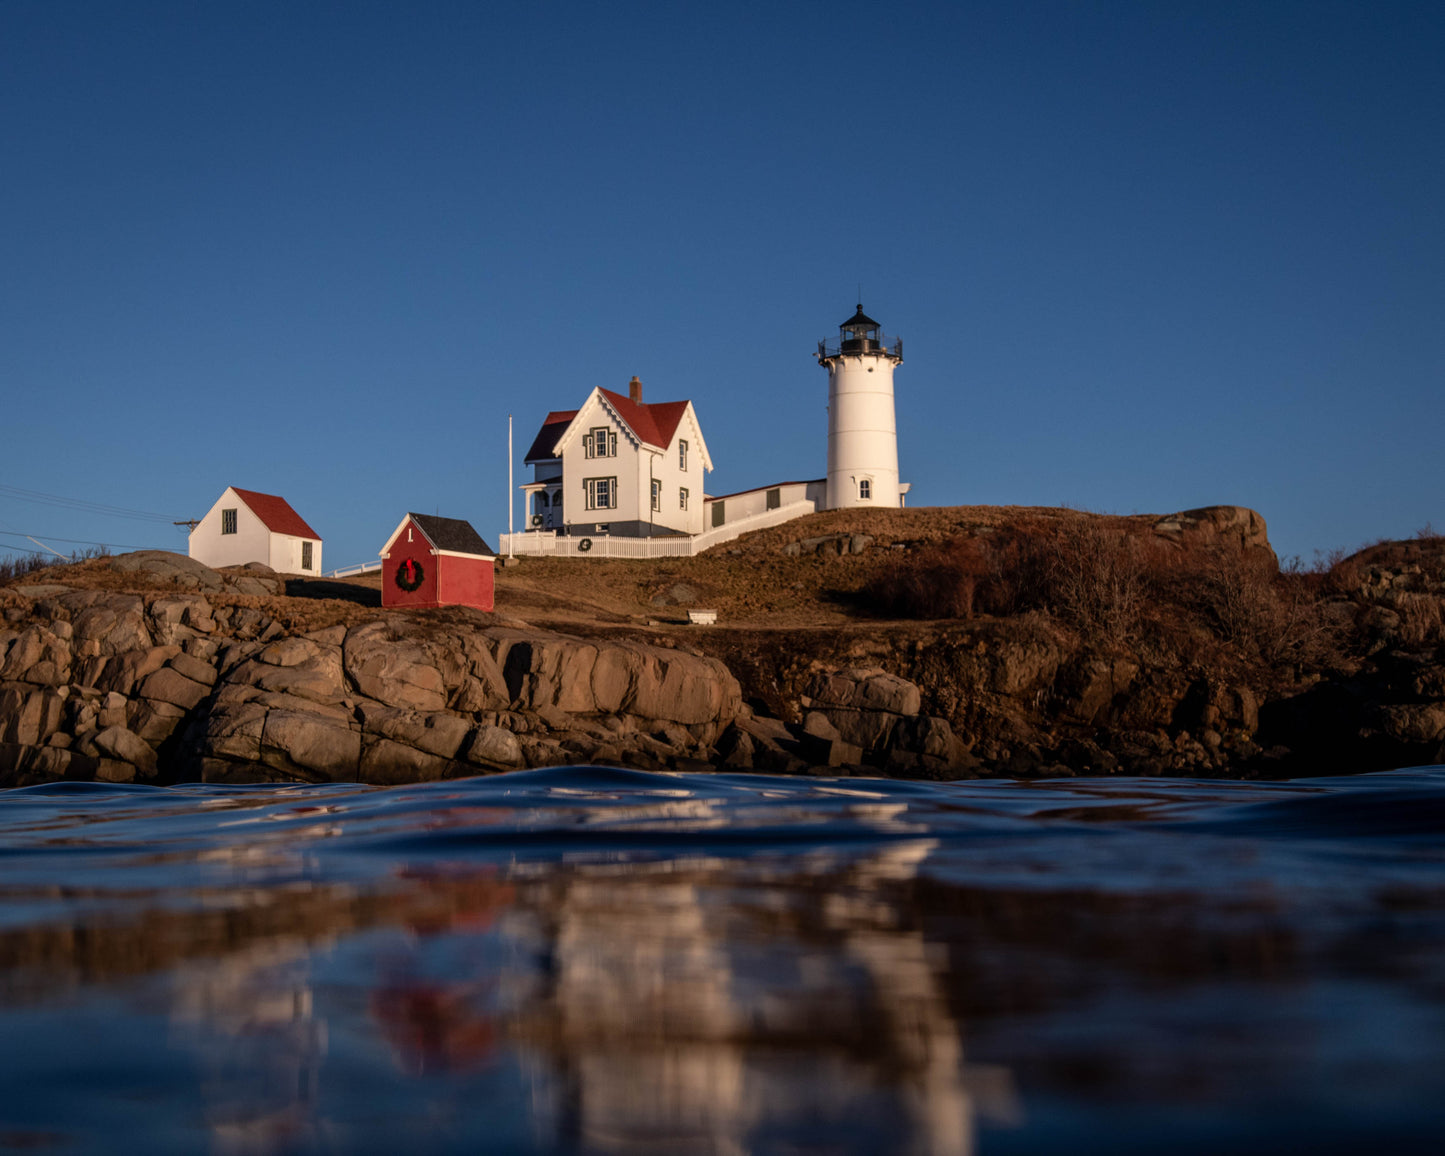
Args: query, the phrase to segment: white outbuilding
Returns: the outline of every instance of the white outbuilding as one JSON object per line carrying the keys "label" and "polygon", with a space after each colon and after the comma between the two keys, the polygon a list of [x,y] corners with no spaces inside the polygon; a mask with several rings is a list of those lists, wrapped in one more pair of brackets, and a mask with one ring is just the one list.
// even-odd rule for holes
{"label": "white outbuilding", "polygon": [[228,487],[209,511],[190,532],[188,552],[190,557],[210,567],[241,565],[253,562],[263,563],[280,573],[319,576],[322,564],[322,539],[283,497]]}

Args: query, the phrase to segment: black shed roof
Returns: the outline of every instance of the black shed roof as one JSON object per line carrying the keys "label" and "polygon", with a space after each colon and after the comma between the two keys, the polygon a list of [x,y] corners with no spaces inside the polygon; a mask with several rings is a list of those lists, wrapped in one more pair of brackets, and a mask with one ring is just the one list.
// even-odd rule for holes
{"label": "black shed roof", "polygon": [[419,526],[436,549],[474,555],[495,556],[494,552],[467,521],[431,515],[425,515],[409,512],[407,516]]}

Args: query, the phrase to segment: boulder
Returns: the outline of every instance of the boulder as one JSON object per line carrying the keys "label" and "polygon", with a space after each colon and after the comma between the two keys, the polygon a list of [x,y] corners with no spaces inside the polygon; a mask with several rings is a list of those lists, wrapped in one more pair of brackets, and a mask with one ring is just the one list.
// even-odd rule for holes
{"label": "boulder", "polygon": [[364,743],[357,776],[359,782],[378,785],[389,785],[433,781],[444,778],[451,766],[451,760],[421,751],[413,747],[385,739],[376,739]]}
{"label": "boulder", "polygon": [[345,673],[361,694],[390,706],[425,711],[443,710],[448,705],[445,682],[433,659],[422,645],[400,636],[390,621],[378,621],[356,627],[348,632],[343,650]]}
{"label": "boulder", "polygon": [[169,667],[188,679],[208,687],[213,686],[217,678],[217,672],[211,664],[183,652],[171,657],[167,663]]}
{"label": "boulder", "polygon": [[61,725],[64,700],[54,689],[36,688],[26,684],[11,684],[0,689],[0,740],[10,743],[34,746],[44,745]]}
{"label": "boulder", "polygon": [[93,681],[93,685],[102,690],[129,696],[138,682],[142,682],[181,652],[181,648],[173,645],[152,647],[142,650],[131,651],[100,660],[100,668]]}
{"label": "boulder", "polygon": [[210,686],[186,677],[168,665],[148,676],[141,684],[138,692],[141,697],[160,702],[169,703],[190,711],[200,704],[210,692]]}
{"label": "boulder", "polygon": [[269,692],[282,693],[323,703],[335,703],[347,694],[340,650],[307,644],[313,648],[310,656],[295,664],[271,665],[263,661],[265,649],[256,658],[243,661],[229,676],[229,681],[256,687]]}
{"label": "boulder", "polygon": [[808,687],[807,696],[815,706],[872,711],[885,711],[900,715],[917,715],[921,705],[921,694],[915,684],[877,668],[850,668],[832,672],[823,672],[816,676]]}
{"label": "boulder", "polygon": [[187,556],[167,551],[139,551],[118,556],[110,560],[110,567],[119,572],[142,572],[185,589],[221,590],[225,584],[220,573]]}
{"label": "boulder", "polygon": [[467,746],[463,757],[469,762],[477,765],[513,768],[523,765],[524,759],[522,748],[515,735],[499,726],[485,725],[478,728]]}
{"label": "boulder", "polygon": [[35,685],[56,687],[64,685],[69,681],[71,658],[70,642],[45,625],[36,624],[28,627],[12,640],[6,650],[4,660],[0,667],[0,680],[21,681]]}
{"label": "boulder", "polygon": [[365,703],[360,709],[364,742],[374,738],[383,738],[447,760],[454,759],[472,729],[470,720],[455,714],[443,713],[424,713]]}
{"label": "boulder", "polygon": [[1400,741],[1412,743],[1433,743],[1445,740],[1445,703],[1427,703],[1423,704],[1390,704],[1377,707],[1373,721],[1383,732]]}
{"label": "boulder", "polygon": [[139,596],[95,591],[78,591],[61,600],[71,615],[71,620],[78,651],[86,642],[94,645],[86,650],[87,657],[94,655],[107,657],[150,648],[155,644],[148,625],[144,602]]}
{"label": "boulder", "polygon": [[261,742],[268,710],[262,705],[253,703],[218,704],[205,721],[202,739],[202,752],[204,758],[233,760],[246,763],[259,763],[261,758]]}
{"label": "boulder", "polygon": [[[185,717],[185,712],[180,708],[164,702],[142,702],[136,706],[129,729],[150,745],[158,746],[174,733]],[[107,725],[106,712],[102,712],[98,722],[103,727]]]}
{"label": "boulder", "polygon": [[154,776],[157,768],[157,759],[155,751],[144,739],[124,727],[112,726],[97,733],[93,738],[94,744],[103,754],[121,762],[127,763],[148,777]]}
{"label": "boulder", "polygon": [[284,771],[300,770],[307,778],[335,781],[353,781],[357,778],[361,752],[361,734],[352,727],[316,714],[268,710],[260,743],[260,758],[267,764]]}

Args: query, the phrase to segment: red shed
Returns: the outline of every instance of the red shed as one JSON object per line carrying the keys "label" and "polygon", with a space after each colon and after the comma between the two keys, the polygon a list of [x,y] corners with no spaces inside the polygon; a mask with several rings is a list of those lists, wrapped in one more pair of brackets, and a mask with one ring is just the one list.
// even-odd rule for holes
{"label": "red shed", "polygon": [[490,611],[494,606],[494,553],[466,520],[408,513],[382,549],[382,606],[420,608],[459,605]]}

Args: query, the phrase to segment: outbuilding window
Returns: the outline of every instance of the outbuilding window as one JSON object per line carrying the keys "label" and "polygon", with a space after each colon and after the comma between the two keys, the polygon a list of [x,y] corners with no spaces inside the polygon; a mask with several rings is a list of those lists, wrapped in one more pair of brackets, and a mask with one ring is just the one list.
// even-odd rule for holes
{"label": "outbuilding window", "polygon": [[617,502],[616,477],[585,479],[584,484],[587,509],[615,509]]}
{"label": "outbuilding window", "polygon": [[304,571],[310,571],[313,567],[313,542],[304,540],[301,544],[301,569]]}
{"label": "outbuilding window", "polygon": [[237,509],[223,509],[221,512],[221,534],[233,534],[237,533]]}

